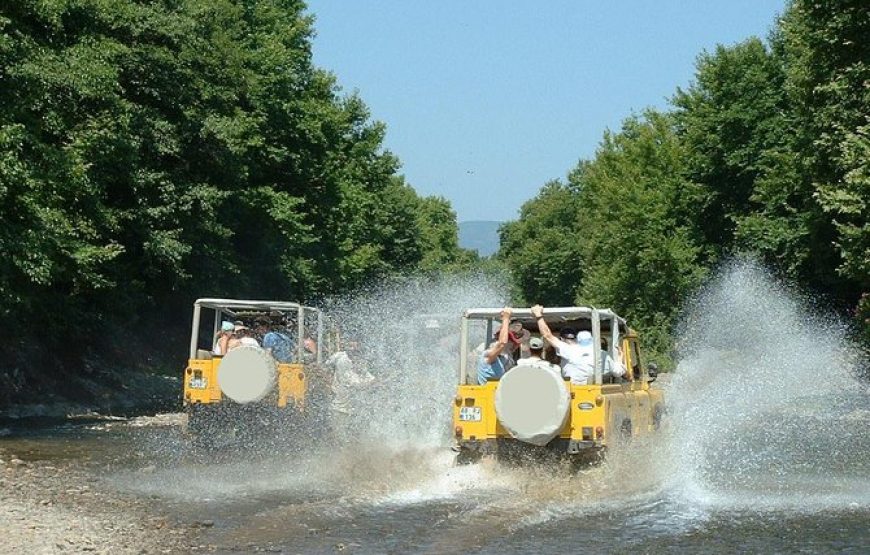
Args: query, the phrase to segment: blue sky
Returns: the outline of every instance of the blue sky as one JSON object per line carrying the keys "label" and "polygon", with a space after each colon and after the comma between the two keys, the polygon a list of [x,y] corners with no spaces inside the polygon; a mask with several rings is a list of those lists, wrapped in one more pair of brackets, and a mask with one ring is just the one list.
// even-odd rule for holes
{"label": "blue sky", "polygon": [[309,0],[309,9],[315,16],[314,63],[335,73],[346,92],[357,90],[372,112],[372,117],[387,124],[386,146],[402,160],[405,178],[422,194],[449,198],[460,220],[514,220],[522,203],[533,197],[547,180],[564,177],[580,159],[592,157],[605,128],[617,129],[624,118],[649,106],[663,108],[677,87],[691,83],[697,54],[718,44],[733,44],[753,35],[765,37],[784,5],[784,0],[728,0],[715,3],[671,0],[602,2],[580,1],[517,1]]}

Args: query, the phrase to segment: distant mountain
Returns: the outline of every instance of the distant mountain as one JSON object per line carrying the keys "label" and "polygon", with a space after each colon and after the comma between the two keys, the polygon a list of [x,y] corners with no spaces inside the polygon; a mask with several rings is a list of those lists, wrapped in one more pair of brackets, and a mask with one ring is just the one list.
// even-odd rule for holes
{"label": "distant mountain", "polygon": [[460,247],[472,250],[476,250],[480,256],[489,256],[497,252],[499,247],[499,241],[498,228],[504,222],[492,221],[466,221],[459,223],[459,243]]}

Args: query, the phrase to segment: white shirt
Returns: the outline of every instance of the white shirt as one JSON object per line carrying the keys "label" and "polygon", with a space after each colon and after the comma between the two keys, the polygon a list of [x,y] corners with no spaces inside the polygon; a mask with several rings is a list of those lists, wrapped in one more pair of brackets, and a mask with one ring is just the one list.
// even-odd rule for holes
{"label": "white shirt", "polygon": [[517,361],[516,367],[525,366],[531,366],[544,369],[559,374],[561,373],[558,367],[534,355],[530,355],[529,357],[522,358]]}
{"label": "white shirt", "polygon": [[356,369],[354,364],[346,352],[340,351],[333,354],[325,363],[334,366],[333,388],[334,396],[331,408],[335,411],[347,414],[352,413],[352,402],[357,388],[375,380],[374,376],[365,369]]}
{"label": "white shirt", "polygon": [[240,340],[240,344],[243,346],[261,347],[259,343],[255,338],[245,336],[247,337],[242,337]]}
{"label": "white shirt", "polygon": [[574,343],[568,343],[556,339],[553,343],[561,360],[562,377],[570,379],[572,384],[583,385],[587,385],[594,376],[593,349],[592,345],[584,346]]}
{"label": "white shirt", "polygon": [[604,376],[610,375],[614,377],[620,377],[625,376],[626,370],[623,364],[614,360],[612,356],[607,351],[602,351],[603,373]]}

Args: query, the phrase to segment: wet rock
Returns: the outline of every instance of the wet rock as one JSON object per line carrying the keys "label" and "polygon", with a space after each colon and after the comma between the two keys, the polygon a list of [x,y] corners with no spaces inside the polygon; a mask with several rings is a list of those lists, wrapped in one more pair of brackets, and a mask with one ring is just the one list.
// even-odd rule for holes
{"label": "wet rock", "polygon": [[9,461],[12,466],[25,466],[27,463],[20,459],[16,457],[14,457]]}

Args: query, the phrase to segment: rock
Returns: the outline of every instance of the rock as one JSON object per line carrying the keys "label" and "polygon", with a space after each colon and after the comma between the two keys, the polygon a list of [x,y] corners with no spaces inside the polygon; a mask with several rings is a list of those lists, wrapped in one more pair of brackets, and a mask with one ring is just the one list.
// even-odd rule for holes
{"label": "rock", "polygon": [[14,457],[10,460],[10,464],[14,466],[24,466],[28,463],[26,463],[20,459],[15,457]]}

